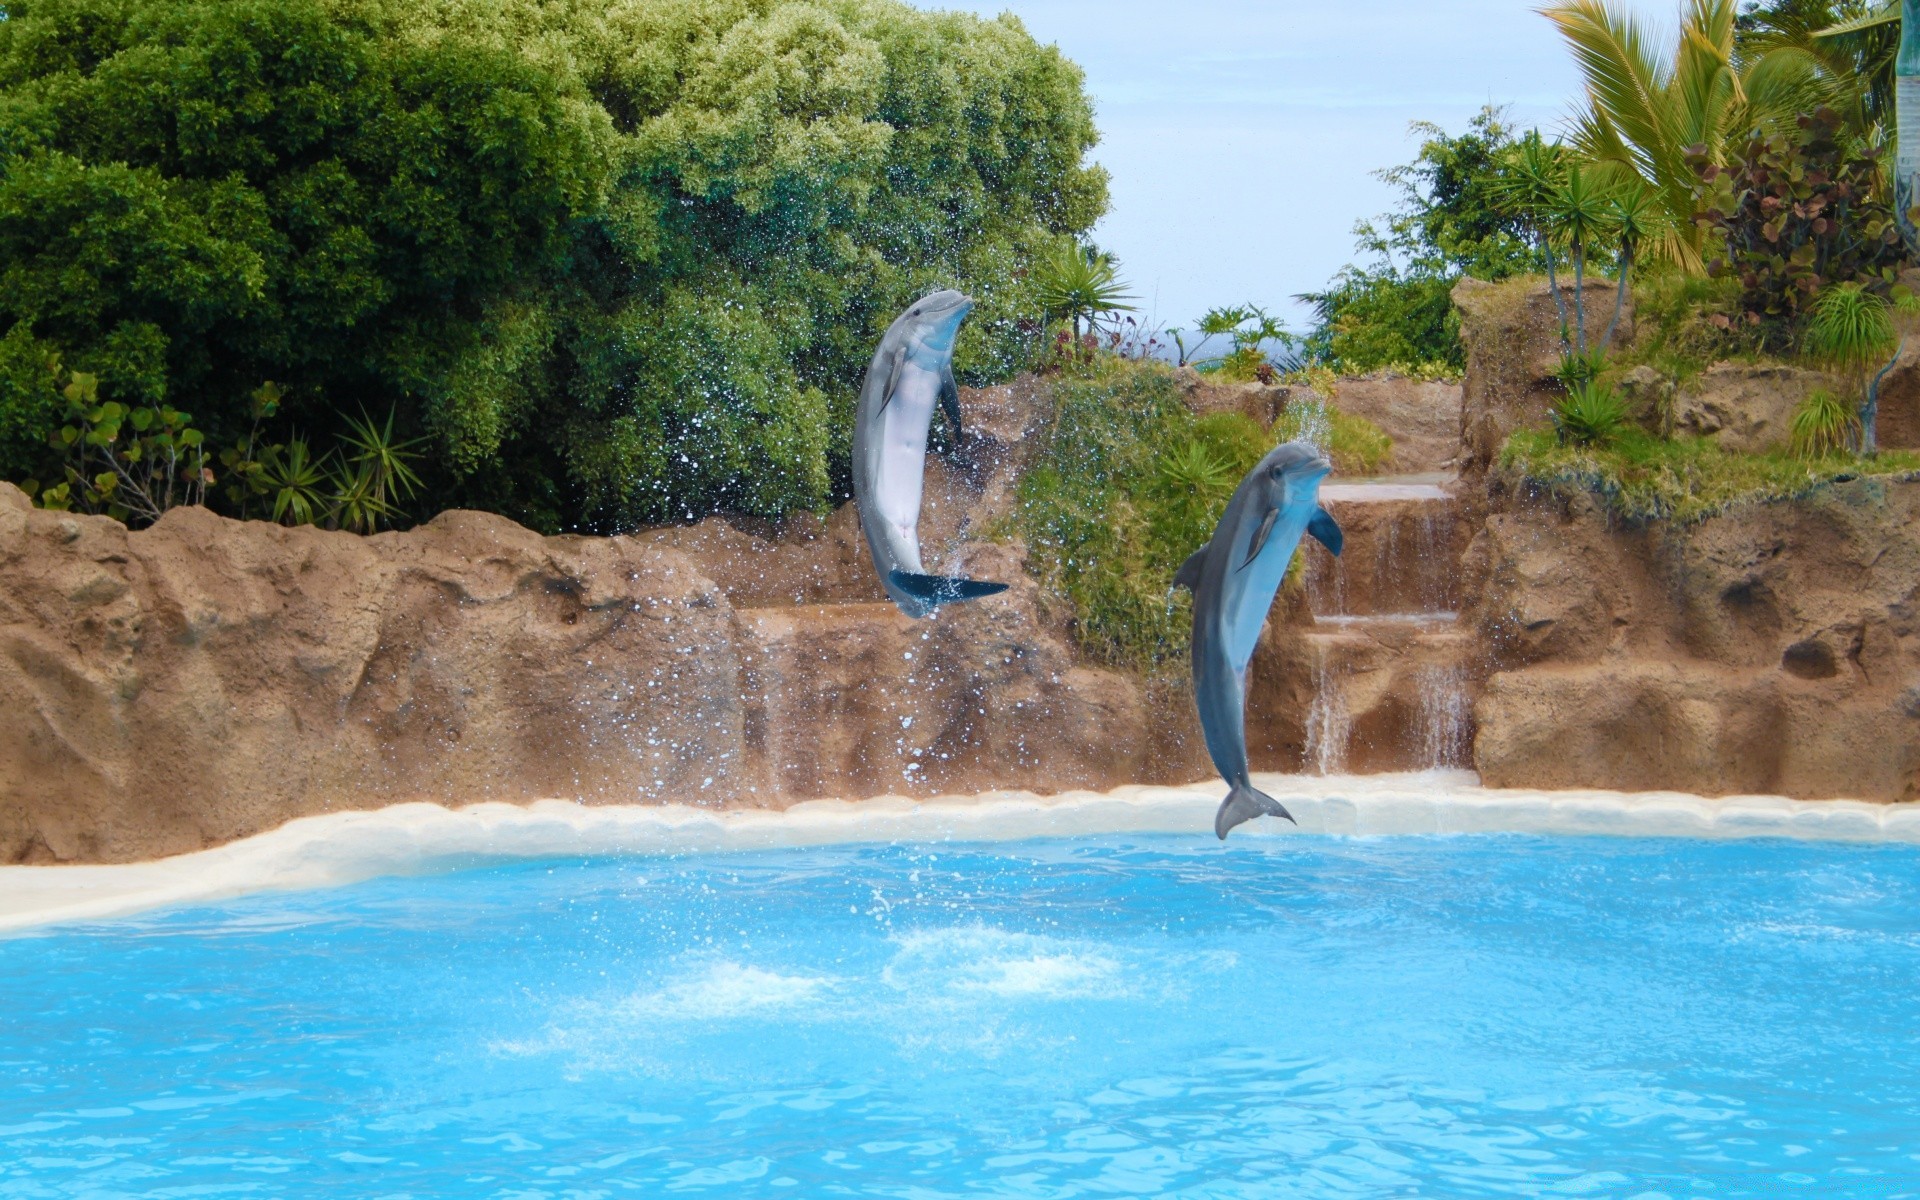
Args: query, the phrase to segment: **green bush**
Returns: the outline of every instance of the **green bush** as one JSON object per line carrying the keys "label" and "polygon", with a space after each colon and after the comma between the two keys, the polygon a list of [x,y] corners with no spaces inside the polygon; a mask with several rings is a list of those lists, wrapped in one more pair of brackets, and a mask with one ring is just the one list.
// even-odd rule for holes
{"label": "green bush", "polygon": [[1861,428],[1856,406],[1828,389],[1814,389],[1796,408],[1790,420],[1790,444],[1794,454],[1807,459],[1819,459],[1846,452],[1857,443]]}
{"label": "green bush", "polygon": [[1105,175],[1082,161],[1096,134],[1078,70],[1012,19],[925,12],[891,0],[799,4],[762,0],[8,0],[0,45],[0,465],[18,475],[44,444],[47,402],[31,366],[49,353],[98,378],[106,401],[190,406],[213,446],[232,447],[252,430],[249,396],[271,379],[284,395],[272,441],[303,431],[323,457],[350,435],[349,413],[395,411],[397,439],[423,441],[421,513],[456,503],[489,507],[544,528],[609,528],[730,508],[767,514],[821,506],[844,485],[851,396],[880,331],[912,296],[936,285],[962,286],[981,300],[956,354],[962,378],[981,382],[1016,370],[1033,350],[1035,303],[1023,265],[1086,231],[1105,208]]}
{"label": "green bush", "polygon": [[1195,417],[1183,403],[1171,371],[1165,365],[1103,356],[1089,373],[1052,382],[1054,417],[1040,460],[1021,480],[1020,526],[1029,546],[1029,567],[1071,607],[1076,640],[1094,659],[1149,670],[1185,656],[1191,615],[1185,592],[1171,593],[1172,576],[1186,557],[1209,539],[1229,497],[1245,475],[1276,442],[1252,420],[1234,413]]}
{"label": "green bush", "polygon": [[1741,281],[1743,318],[1773,349],[1790,346],[1803,309],[1828,283],[1860,281],[1882,291],[1890,287],[1905,256],[1892,210],[1878,195],[1879,164],[1849,136],[1840,115],[1825,107],[1798,117],[1790,131],[1758,134],[1724,167],[1697,154],[1693,160],[1704,188],[1703,221],[1719,235],[1718,254],[1709,253],[1708,273],[1730,275]]}

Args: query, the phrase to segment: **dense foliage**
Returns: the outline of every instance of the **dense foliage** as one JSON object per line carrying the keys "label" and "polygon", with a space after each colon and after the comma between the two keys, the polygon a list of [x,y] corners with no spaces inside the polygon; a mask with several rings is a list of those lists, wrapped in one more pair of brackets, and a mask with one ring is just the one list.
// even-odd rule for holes
{"label": "dense foliage", "polygon": [[1322,291],[1301,296],[1316,310],[1317,325],[1306,341],[1307,355],[1347,373],[1438,364],[1457,370],[1465,365],[1449,293],[1463,273],[1493,281],[1540,268],[1524,223],[1501,198],[1520,139],[1491,106],[1474,117],[1466,131],[1456,136],[1425,122],[1413,127],[1424,139],[1414,161],[1379,173],[1402,194],[1395,211],[1356,227],[1360,249],[1372,258],[1369,266],[1349,265]]}
{"label": "dense foliage", "polygon": [[1342,471],[1375,469],[1391,448],[1390,439],[1367,421],[1315,405],[1310,413],[1292,405],[1270,430],[1240,413],[1193,414],[1186,406],[1172,370],[1161,363],[1101,355],[1087,369],[1052,380],[1053,419],[1035,464],[1021,479],[1019,530],[1028,543],[1030,569],[1069,606],[1079,646],[1100,661],[1150,670],[1185,658],[1191,624],[1188,593],[1170,590],[1174,573],[1190,554],[1210,538],[1227,502],[1248,471],[1279,442],[1310,432]]}
{"label": "dense foliage", "polygon": [[494,508],[541,527],[612,527],[727,508],[770,514],[826,503],[843,471],[852,394],[877,334],[912,295],[939,284],[964,287],[981,300],[958,349],[963,375],[999,377],[1031,353],[1033,303],[1019,266],[1087,229],[1104,209],[1105,176],[1082,161],[1095,136],[1078,70],[1008,17],[990,21],[871,0],[11,0],[0,28],[0,467],[13,476],[46,468],[66,371],[96,376],[102,401],[188,410],[211,446],[233,447],[253,431],[256,392],[271,380],[280,396],[274,438],[302,431],[319,447],[346,446],[351,416],[396,414],[396,439],[423,439],[424,511],[459,502]]}
{"label": "dense foliage", "polygon": [[1729,272],[1740,280],[1746,319],[1775,345],[1789,345],[1801,313],[1828,282],[1869,281],[1881,291],[1891,287],[1905,256],[1891,207],[1876,194],[1879,169],[1874,157],[1845,136],[1840,114],[1826,107],[1800,116],[1788,129],[1757,135],[1723,168],[1697,152],[1694,161],[1703,183],[1703,223],[1720,236],[1706,269],[1711,276]]}

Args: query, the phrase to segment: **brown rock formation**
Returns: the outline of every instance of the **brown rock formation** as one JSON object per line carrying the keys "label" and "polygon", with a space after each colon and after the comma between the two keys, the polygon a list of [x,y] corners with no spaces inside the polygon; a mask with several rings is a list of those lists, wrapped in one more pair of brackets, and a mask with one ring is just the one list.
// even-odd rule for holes
{"label": "brown rock formation", "polygon": [[1615,527],[1590,500],[1568,504],[1514,490],[1502,495],[1468,556],[1472,614],[1493,672],[1477,705],[1476,763],[1490,786],[1656,788],[1716,795],[1751,792],[1893,801],[1920,798],[1920,559],[1920,484],[1859,480],[1829,487],[1798,503],[1746,506],[1690,526]]}
{"label": "brown rock formation", "polygon": [[1826,374],[1793,366],[1722,363],[1712,367],[1679,389],[1672,399],[1672,424],[1677,434],[1710,437],[1728,449],[1744,453],[1760,453],[1787,445],[1792,414],[1809,393],[1821,388],[1840,390],[1841,384]]}
{"label": "brown rock formation", "polygon": [[962,540],[1003,508],[1034,408],[1030,393],[1001,389],[966,396],[976,424],[971,478],[935,468],[923,532],[933,562],[965,556],[973,574],[1014,582],[1010,593],[915,623],[881,600],[850,512],[764,531],[715,522],[628,538],[543,538],[500,517],[453,511],[416,530],[368,537],[227,520],[200,509],[177,510],[150,529],[131,533],[112,520],[35,510],[15,488],[0,484],[0,796],[0,861],[118,861],[197,849],[316,812],[421,799],[448,802],[564,796],[592,804],[654,800],[773,806],[811,796],[1102,786],[1150,777],[1144,704],[1130,680],[1081,667],[1040,617],[1020,546]]}
{"label": "brown rock formation", "polygon": [[[1461,336],[1467,350],[1468,364],[1463,391],[1460,468],[1464,474],[1478,476],[1488,470],[1509,435],[1518,427],[1544,423],[1560,390],[1553,374],[1560,363],[1560,320],[1549,285],[1542,279],[1521,279],[1495,284],[1464,277],[1454,288],[1452,297],[1462,316]],[[1614,310],[1614,287],[1604,280],[1591,280],[1584,289],[1590,343],[1597,347]],[[1632,341],[1633,321],[1630,300],[1614,335],[1614,345],[1626,345]],[[1573,288],[1563,279],[1561,290],[1572,318]]]}
{"label": "brown rock formation", "polygon": [[1393,447],[1383,474],[1419,474],[1452,470],[1460,453],[1461,387],[1460,383],[1421,381],[1390,373],[1340,378],[1333,403],[1341,412],[1367,419],[1393,437]]}

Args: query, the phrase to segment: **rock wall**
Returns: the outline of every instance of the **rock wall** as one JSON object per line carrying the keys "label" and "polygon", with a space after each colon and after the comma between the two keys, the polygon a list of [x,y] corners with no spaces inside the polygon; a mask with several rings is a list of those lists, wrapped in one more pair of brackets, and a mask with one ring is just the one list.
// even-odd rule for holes
{"label": "rock wall", "polygon": [[[1496,284],[1465,277],[1455,287],[1451,296],[1462,317],[1461,336],[1469,358],[1462,393],[1459,468],[1463,475],[1478,477],[1488,471],[1510,434],[1519,426],[1544,423],[1560,390],[1554,376],[1560,362],[1560,321],[1551,287],[1542,279],[1521,279]],[[1589,280],[1583,292],[1591,345],[1599,346],[1614,311],[1614,286],[1603,280]],[[1614,331],[1613,346],[1629,344],[1635,331],[1630,301]],[[1563,280],[1562,296],[1571,317],[1575,290]]]}
{"label": "rock wall", "polygon": [[1508,482],[1496,487],[1495,506],[1467,556],[1473,619],[1490,673],[1477,705],[1476,765],[1489,786],[1586,787],[1897,801],[1920,798],[1920,519],[1920,484],[1855,479],[1791,504],[1750,505],[1689,526],[1614,527],[1593,501],[1563,502]]}
{"label": "rock wall", "polygon": [[17,489],[0,484],[0,788],[0,862],[119,861],[194,850],[317,812],[421,799],[454,803],[566,796],[589,804],[659,800],[770,806],[815,796],[1109,786],[1155,776],[1144,698],[1133,680],[1078,666],[1061,632],[1043,622],[1021,546],[968,539],[1004,508],[1037,410],[1032,393],[1010,388],[968,393],[970,471],[931,470],[924,538],[932,559],[1015,584],[1008,594],[912,622],[882,599],[851,512],[759,531],[715,521],[628,538],[543,538],[498,516],[453,511],[416,530],[369,537],[224,519],[200,509],[175,510],[150,529],[131,533],[111,519],[37,511]]}

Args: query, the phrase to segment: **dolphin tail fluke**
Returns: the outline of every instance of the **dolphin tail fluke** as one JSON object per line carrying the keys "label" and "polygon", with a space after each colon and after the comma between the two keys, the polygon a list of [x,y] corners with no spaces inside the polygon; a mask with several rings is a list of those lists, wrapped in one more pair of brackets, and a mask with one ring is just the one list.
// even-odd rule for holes
{"label": "dolphin tail fluke", "polygon": [[1235,786],[1216,813],[1215,827],[1218,837],[1223,840],[1234,827],[1260,816],[1272,816],[1294,821],[1291,815],[1280,802],[1254,788],[1249,784]]}
{"label": "dolphin tail fluke", "polygon": [[935,606],[975,599],[1007,591],[1008,584],[955,577],[946,577],[912,573],[894,569],[888,576],[895,586],[925,603]]}

